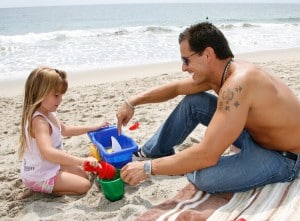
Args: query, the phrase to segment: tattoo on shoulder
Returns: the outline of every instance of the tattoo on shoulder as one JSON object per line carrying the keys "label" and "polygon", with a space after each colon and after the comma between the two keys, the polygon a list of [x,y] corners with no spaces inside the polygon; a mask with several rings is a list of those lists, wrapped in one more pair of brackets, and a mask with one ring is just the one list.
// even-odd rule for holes
{"label": "tattoo on shoulder", "polygon": [[237,108],[240,106],[240,102],[239,101],[236,97],[237,94],[241,93],[243,89],[242,86],[238,85],[238,86],[233,89],[234,88],[229,88],[220,91],[218,102],[218,109],[221,110],[229,111],[233,108]]}

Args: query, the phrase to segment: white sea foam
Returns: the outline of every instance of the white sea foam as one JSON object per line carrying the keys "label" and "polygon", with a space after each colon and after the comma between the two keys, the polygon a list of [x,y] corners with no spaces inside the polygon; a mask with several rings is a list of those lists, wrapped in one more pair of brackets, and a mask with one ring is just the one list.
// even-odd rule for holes
{"label": "white sea foam", "polygon": [[[122,10],[124,22],[118,19],[108,12],[125,6],[118,6],[106,8],[97,18],[94,14],[77,17],[82,10],[77,8],[77,14],[66,16],[64,11],[54,17],[58,20],[49,22],[49,17],[39,18],[40,14],[35,14],[37,10],[32,9],[27,13],[33,18],[21,24],[19,19],[0,22],[0,71],[0,80],[25,78],[33,68],[46,65],[70,71],[86,70],[98,68],[100,69],[112,67],[145,64],[180,60],[178,41],[178,35],[186,26],[198,21],[195,16],[200,15],[195,7],[185,5],[181,7],[159,5],[151,14],[147,8],[143,13],[130,15],[131,6],[126,6],[127,10]],[[275,12],[271,11],[272,17],[269,21],[262,10],[259,16],[256,10],[261,6],[254,7],[251,16],[241,11],[239,15],[227,13],[225,18],[214,17],[210,18],[223,32],[227,38],[234,53],[238,53],[265,50],[300,47],[300,20],[292,10],[298,7],[288,6],[290,17],[285,15],[285,12],[277,12],[285,7],[274,7]],[[212,15],[219,10],[223,11],[225,6],[217,5],[213,7],[208,4],[205,8],[212,10],[208,13]],[[53,13],[67,8],[51,8]],[[161,7],[172,8],[172,15]],[[64,16],[69,19],[66,24],[62,22]],[[186,18],[186,23],[181,22],[180,17]],[[134,6],[139,11],[143,6]],[[90,6],[85,10],[96,10]],[[244,9],[244,6],[240,6],[239,10]],[[11,25],[4,23],[9,21]],[[104,14],[105,10],[109,11]]]}

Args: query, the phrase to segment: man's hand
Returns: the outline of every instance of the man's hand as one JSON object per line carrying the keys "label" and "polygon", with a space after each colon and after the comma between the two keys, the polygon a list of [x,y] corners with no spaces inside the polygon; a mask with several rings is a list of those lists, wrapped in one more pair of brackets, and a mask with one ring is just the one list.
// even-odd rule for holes
{"label": "man's hand", "polygon": [[119,136],[121,134],[122,126],[126,126],[127,124],[134,114],[134,110],[131,108],[125,103],[123,103],[118,109],[116,114],[117,120],[117,124],[118,132]]}
{"label": "man's hand", "polygon": [[125,183],[129,184],[130,185],[136,185],[147,179],[149,177],[145,174],[144,169],[144,163],[145,165],[146,161],[136,161],[134,162],[128,163],[128,164],[124,166],[121,170],[121,177]]}

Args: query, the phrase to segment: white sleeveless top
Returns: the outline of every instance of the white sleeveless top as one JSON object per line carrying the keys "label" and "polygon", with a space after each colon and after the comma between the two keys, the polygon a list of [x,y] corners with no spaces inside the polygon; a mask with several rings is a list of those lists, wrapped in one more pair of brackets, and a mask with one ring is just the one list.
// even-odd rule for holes
{"label": "white sleeveless top", "polygon": [[[21,167],[21,177],[31,181],[44,181],[49,179],[55,176],[60,169],[60,164],[50,162],[42,158],[40,151],[36,143],[36,140],[29,135],[27,130],[28,126],[28,120],[26,126],[25,133],[27,144],[24,155],[23,160]],[[33,118],[39,115],[45,118],[51,127],[52,131],[51,138],[52,146],[57,149],[61,149],[63,145],[61,133],[61,128],[59,123],[59,128],[55,125],[43,114],[37,111],[33,114]],[[49,113],[53,115],[56,120],[55,113]]]}

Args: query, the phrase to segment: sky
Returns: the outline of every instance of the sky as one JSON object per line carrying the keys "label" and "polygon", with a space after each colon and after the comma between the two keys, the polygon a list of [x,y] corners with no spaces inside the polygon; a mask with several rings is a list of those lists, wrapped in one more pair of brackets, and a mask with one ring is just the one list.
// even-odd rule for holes
{"label": "sky", "polygon": [[190,2],[199,3],[207,2],[214,3],[212,2],[225,3],[227,2],[242,3],[248,2],[253,3],[300,3],[300,0],[163,0],[165,1],[159,0],[0,0],[0,8],[17,7],[22,7],[43,6],[66,5],[76,5],[99,4],[108,4],[131,3],[162,3],[160,2],[167,3],[186,3]]}

